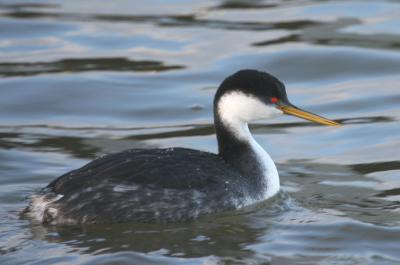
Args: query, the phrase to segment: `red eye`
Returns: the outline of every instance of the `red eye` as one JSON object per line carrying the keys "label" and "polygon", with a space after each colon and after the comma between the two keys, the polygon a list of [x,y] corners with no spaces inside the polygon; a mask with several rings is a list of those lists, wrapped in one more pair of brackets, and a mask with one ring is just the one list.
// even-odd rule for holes
{"label": "red eye", "polygon": [[277,103],[278,102],[278,98],[274,97],[271,97],[270,99],[271,103]]}

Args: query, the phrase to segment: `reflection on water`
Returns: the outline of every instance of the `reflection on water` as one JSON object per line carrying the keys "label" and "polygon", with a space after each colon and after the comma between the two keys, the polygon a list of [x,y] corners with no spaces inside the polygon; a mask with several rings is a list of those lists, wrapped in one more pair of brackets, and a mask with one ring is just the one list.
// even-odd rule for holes
{"label": "reflection on water", "polygon": [[[400,4],[395,1],[275,1],[252,0],[169,1],[151,0],[100,2],[96,1],[4,0],[0,5],[0,162],[0,264],[301,264],[400,264],[400,215],[399,96],[398,91],[400,64],[398,49],[400,42],[399,20]],[[290,100],[300,107],[340,121],[343,125],[340,129],[323,127],[290,117],[254,124],[251,128],[257,139],[276,161],[282,182],[282,192],[274,199],[247,209],[202,218],[190,223],[162,225],[131,224],[58,227],[41,226],[19,218],[18,212],[26,206],[25,198],[62,173],[79,167],[98,156],[127,149],[178,146],[217,152],[212,121],[212,98],[216,87],[223,78],[241,68],[255,68],[273,73],[285,82]]]}
{"label": "reflection on water", "polygon": [[16,76],[31,75],[47,73],[74,72],[97,71],[161,71],[184,68],[180,66],[165,66],[162,62],[152,61],[134,61],[123,58],[97,58],[93,59],[89,58],[83,58],[79,59],[65,59],[57,62],[17,63],[0,63],[0,76]]}

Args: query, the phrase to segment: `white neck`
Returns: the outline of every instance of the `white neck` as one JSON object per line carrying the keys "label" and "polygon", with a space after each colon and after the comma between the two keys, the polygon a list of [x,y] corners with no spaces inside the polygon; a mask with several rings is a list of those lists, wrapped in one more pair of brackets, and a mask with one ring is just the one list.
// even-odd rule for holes
{"label": "white neck", "polygon": [[262,169],[264,178],[265,189],[262,199],[266,199],[276,194],[280,188],[279,176],[275,164],[269,155],[256,141],[253,137],[248,127],[248,122],[255,120],[266,118],[272,118],[283,113],[272,106],[268,106],[254,97],[249,96],[241,92],[232,92],[221,97],[218,103],[217,111],[222,123],[232,134],[236,139],[249,145]]}

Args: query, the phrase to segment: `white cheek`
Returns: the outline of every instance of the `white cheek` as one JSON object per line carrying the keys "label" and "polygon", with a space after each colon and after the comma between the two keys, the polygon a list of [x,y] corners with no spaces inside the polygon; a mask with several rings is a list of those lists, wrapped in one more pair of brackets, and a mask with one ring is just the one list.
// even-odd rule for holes
{"label": "white cheek", "polygon": [[250,122],[256,120],[273,118],[282,115],[283,113],[272,105],[267,105],[256,98],[245,94],[241,92],[236,91],[222,96],[218,104],[218,110],[219,114],[223,121],[230,123],[233,123],[238,121],[245,122]]}
{"label": "white cheek", "polygon": [[272,105],[266,105],[263,103],[256,100],[258,102],[253,105],[253,109],[249,112],[246,121],[250,122],[250,121],[262,119],[271,119],[282,115],[284,113],[283,112]]}

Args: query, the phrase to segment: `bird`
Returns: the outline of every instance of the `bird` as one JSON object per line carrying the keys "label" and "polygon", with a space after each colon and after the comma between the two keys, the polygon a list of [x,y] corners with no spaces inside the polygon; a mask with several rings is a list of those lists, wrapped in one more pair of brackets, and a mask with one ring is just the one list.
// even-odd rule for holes
{"label": "bird", "polygon": [[258,120],[269,119],[287,114],[325,125],[338,127],[339,123],[298,108],[289,101],[284,84],[277,78],[266,72],[250,69],[240,70],[224,79],[216,91],[213,102],[214,124],[218,147],[218,154],[188,148],[132,149],[100,157],[77,169],[60,176],[51,182],[42,190],[30,198],[30,202],[23,213],[37,222],[53,225],[111,223],[132,222],[157,223],[185,222],[202,216],[219,212],[239,209],[268,199],[276,195],[280,189],[280,179],[275,163],[261,145],[256,142],[249,129],[248,124]]}

